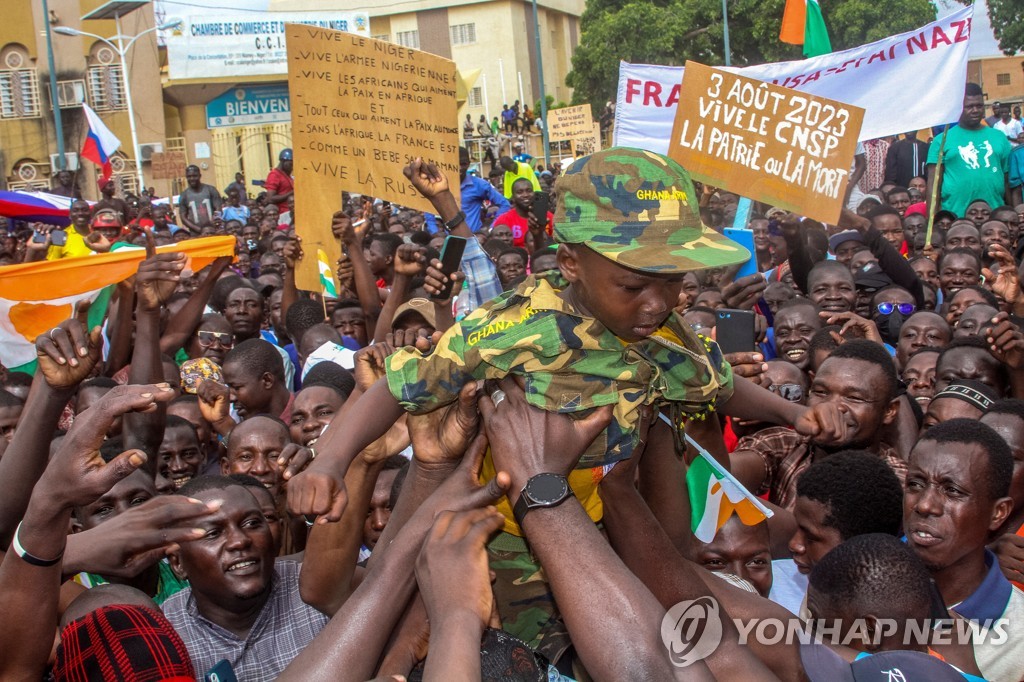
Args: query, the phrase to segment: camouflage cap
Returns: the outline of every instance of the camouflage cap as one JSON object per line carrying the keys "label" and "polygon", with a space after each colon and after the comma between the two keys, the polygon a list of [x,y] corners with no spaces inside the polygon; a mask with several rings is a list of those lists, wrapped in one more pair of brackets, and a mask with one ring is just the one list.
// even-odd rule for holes
{"label": "camouflage cap", "polygon": [[704,226],[700,220],[694,187],[687,171],[669,157],[648,151],[623,147],[614,147],[574,161],[557,182],[558,200],[554,221],[554,237],[560,243],[583,244],[621,265],[635,270],[668,274],[744,263],[752,257],[747,249]]}

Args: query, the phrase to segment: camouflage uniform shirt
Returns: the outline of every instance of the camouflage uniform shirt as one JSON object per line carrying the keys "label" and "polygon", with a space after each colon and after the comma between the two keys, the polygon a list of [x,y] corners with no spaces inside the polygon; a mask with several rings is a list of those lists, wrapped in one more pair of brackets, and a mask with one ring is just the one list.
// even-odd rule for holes
{"label": "camouflage uniform shirt", "polygon": [[426,413],[457,400],[458,393],[467,382],[483,379],[498,379],[512,374],[524,377],[527,402],[542,409],[566,413],[584,411],[611,403],[614,407],[612,422],[581,458],[578,469],[599,468],[630,457],[639,439],[640,407],[651,404],[668,407],[677,425],[683,416],[706,410],[713,402],[723,403],[731,396],[733,385],[731,369],[715,343],[701,341],[675,312],[653,336],[636,343],[625,343],[594,318],[583,315],[557,294],[568,285],[557,271],[528,279],[512,292],[507,292],[477,309],[446,332],[431,355],[425,356],[411,348],[398,351],[387,360],[387,378],[390,390],[407,412]]}

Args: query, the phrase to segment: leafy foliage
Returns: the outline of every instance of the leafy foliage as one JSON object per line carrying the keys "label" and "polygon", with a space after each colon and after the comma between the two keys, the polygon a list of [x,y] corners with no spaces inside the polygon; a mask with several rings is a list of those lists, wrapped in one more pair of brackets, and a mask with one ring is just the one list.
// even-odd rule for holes
{"label": "leafy foliage", "polygon": [[1000,47],[1006,55],[1011,55],[1024,51],[1024,0],[988,0],[988,11],[990,20]]}

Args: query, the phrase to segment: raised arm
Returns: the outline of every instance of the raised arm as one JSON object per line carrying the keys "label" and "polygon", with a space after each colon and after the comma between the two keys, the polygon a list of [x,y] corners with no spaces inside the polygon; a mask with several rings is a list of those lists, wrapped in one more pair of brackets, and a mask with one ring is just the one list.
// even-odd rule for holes
{"label": "raised arm", "polygon": [[[638,578],[628,570],[602,536],[573,495],[555,507],[533,509],[518,519],[532,550],[541,563],[575,647],[588,671],[599,679],[671,679],[675,673],[659,632],[665,610]],[[579,420],[529,407],[522,391],[510,377],[499,382],[505,397],[495,406],[491,397],[481,397],[480,404],[495,466],[510,475],[509,503],[514,507],[527,481],[539,474],[567,475],[599,432],[610,423],[611,407],[597,409],[587,417]],[[714,679],[700,660],[686,670],[689,679]],[[621,655],[624,646],[630,651],[628,656]]]}
{"label": "raised arm", "polygon": [[[133,384],[157,384],[166,380],[175,381],[176,377],[164,377],[159,345],[161,308],[174,292],[187,261],[183,253],[156,253],[152,233],[147,233],[147,258],[140,264],[136,278],[136,333],[129,380]],[[166,407],[162,404],[150,412],[129,414],[125,416],[123,436],[125,447],[143,450],[147,454],[146,471],[155,476],[157,464],[157,454],[163,436]]]}
{"label": "raised arm", "polygon": [[182,348],[194,331],[199,323],[214,287],[220,276],[233,260],[230,256],[223,256],[214,260],[212,264],[207,268],[205,276],[182,308],[171,317],[163,334],[160,339],[160,352],[165,354],[172,355]]}
{"label": "raised arm", "polygon": [[37,484],[24,517],[19,526],[12,545],[0,567],[0,651],[0,679],[37,679],[42,675],[53,644],[53,636],[58,620],[58,603],[67,530],[73,507],[89,504],[143,464],[146,454],[136,450],[124,452],[108,464],[104,462],[98,451],[106,432],[116,416],[135,410],[154,410],[156,405],[172,399],[173,391],[155,386],[120,386],[108,393],[105,399],[79,416]]}
{"label": "raised arm", "polygon": [[36,374],[20,419],[23,427],[18,429],[0,461],[0,480],[4,483],[5,493],[0,496],[0,545],[5,547],[10,544],[15,528],[27,508],[32,490],[47,465],[51,437],[63,409],[79,385],[92,371],[99,360],[102,352],[101,328],[97,326],[90,331],[87,327],[88,304],[80,304],[76,316],[37,338],[36,343],[38,362]]}

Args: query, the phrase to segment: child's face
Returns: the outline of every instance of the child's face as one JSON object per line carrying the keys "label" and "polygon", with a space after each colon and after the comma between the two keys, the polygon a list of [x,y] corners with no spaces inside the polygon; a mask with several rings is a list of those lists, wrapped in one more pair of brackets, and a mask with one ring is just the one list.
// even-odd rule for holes
{"label": "child's face", "polygon": [[669,316],[677,303],[683,282],[684,274],[658,275],[631,270],[612,261],[582,245],[564,246],[558,250],[558,262],[563,274],[571,284],[572,300],[626,342],[636,342],[648,337],[656,331]]}

